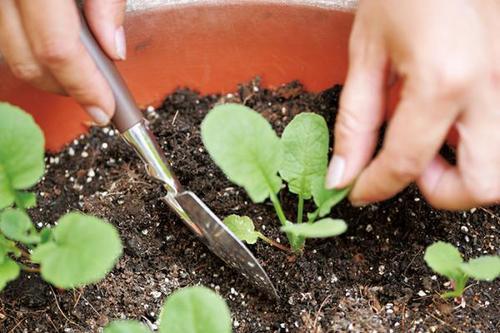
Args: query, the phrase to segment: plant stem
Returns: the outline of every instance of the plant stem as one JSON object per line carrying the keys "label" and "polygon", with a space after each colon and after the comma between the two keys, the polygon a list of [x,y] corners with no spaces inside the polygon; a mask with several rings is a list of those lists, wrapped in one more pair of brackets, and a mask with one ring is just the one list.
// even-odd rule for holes
{"label": "plant stem", "polygon": [[452,284],[454,288],[454,290],[446,292],[441,295],[444,298],[452,298],[461,297],[463,293],[468,280],[468,278],[466,275],[462,275],[458,277],[457,276],[456,280],[452,280]]}
{"label": "plant stem", "polygon": [[22,249],[18,248],[21,254],[21,256],[29,260],[31,257],[31,255],[26,251]]}
{"label": "plant stem", "polygon": [[[297,253],[303,250],[305,243],[305,238],[303,237],[295,237],[294,235],[292,242],[291,241],[292,248],[295,253]],[[302,224],[303,220],[304,208],[304,198],[302,194],[299,194],[298,197],[297,221],[297,224]]]}
{"label": "plant stem", "polygon": [[297,219],[297,224],[301,224],[303,221],[304,200],[304,198],[302,194],[299,194],[298,197],[298,202]]}
{"label": "plant stem", "polygon": [[20,265],[22,269],[23,270],[30,273],[40,273],[40,268],[38,267],[31,267],[21,264]]}
{"label": "plant stem", "polygon": [[261,233],[259,232],[258,234],[259,238],[270,245],[275,247],[286,252],[291,252],[293,251],[289,248],[276,241],[265,236]]}
{"label": "plant stem", "polygon": [[298,253],[302,251],[305,245],[306,238],[298,236],[293,238],[292,248],[294,253]]}
{"label": "plant stem", "polygon": [[287,221],[284,213],[279,200],[275,193],[271,191],[270,194],[270,198],[272,202],[279,219],[282,225],[285,226]]}
{"label": "plant stem", "polygon": [[[280,221],[283,226],[286,226],[288,222],[281,206],[280,202],[278,198],[274,192],[270,192],[270,198]],[[297,252],[301,249],[296,246],[297,242],[297,238],[290,233],[287,233],[287,237],[290,244],[293,250],[293,252]]]}

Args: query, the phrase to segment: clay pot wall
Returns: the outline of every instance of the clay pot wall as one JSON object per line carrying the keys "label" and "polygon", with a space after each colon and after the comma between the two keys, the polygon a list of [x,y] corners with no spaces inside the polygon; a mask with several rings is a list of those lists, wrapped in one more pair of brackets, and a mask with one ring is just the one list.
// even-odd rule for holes
{"label": "clay pot wall", "polygon": [[[264,86],[274,86],[297,79],[303,82],[307,89],[317,91],[344,81],[346,73],[348,36],[352,24],[355,1],[319,0],[248,0],[240,1],[192,0],[140,0],[130,1],[126,22],[128,48],[126,61],[118,65],[140,106],[154,105],[160,102],[166,94],[178,87],[189,87],[205,93],[233,91],[238,83],[248,81],[257,75],[261,76]],[[86,130],[87,116],[70,98],[53,95],[38,91],[13,77],[4,63],[0,63],[0,99],[20,106],[32,114],[45,132],[47,149],[54,151],[61,148],[64,144]]]}

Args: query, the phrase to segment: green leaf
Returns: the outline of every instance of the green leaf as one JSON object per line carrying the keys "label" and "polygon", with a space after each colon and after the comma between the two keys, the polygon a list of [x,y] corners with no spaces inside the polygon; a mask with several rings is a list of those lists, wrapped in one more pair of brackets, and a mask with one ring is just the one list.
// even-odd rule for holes
{"label": "green leaf", "polygon": [[16,107],[6,103],[0,103],[0,209],[4,208],[13,204],[15,198],[15,194],[14,190],[21,190],[26,189],[32,186],[42,177],[44,170],[44,138],[41,130],[30,115]]}
{"label": "green leaf", "polygon": [[20,267],[15,261],[8,257],[4,257],[6,258],[0,263],[0,291],[4,289],[8,282],[14,280],[19,276],[20,272]]}
{"label": "green leaf", "polygon": [[320,178],[318,178],[313,181],[312,188],[313,199],[319,211],[318,212],[320,217],[324,217],[330,213],[332,208],[345,198],[348,194],[351,188],[351,187],[344,188],[339,190],[335,189],[325,189],[325,177],[324,175]]}
{"label": "green leaf", "polygon": [[69,213],[60,219],[57,226],[52,231],[52,239],[48,242],[37,247],[32,254],[32,260],[41,264],[41,274],[44,279],[60,288],[72,288],[98,282],[112,269],[122,252],[122,245],[117,231],[112,225],[97,218],[77,213]]}
{"label": "green leaf", "polygon": [[23,211],[19,209],[15,209],[9,208],[2,212],[0,216],[0,229],[5,236],[10,239],[26,244],[35,244],[40,242],[40,236],[33,225],[29,216]]}
{"label": "green leaf", "polygon": [[255,244],[259,237],[259,232],[255,232],[255,227],[253,221],[247,216],[241,216],[233,214],[226,217],[223,222],[235,235],[239,239],[249,244]]}
{"label": "green leaf", "polygon": [[451,280],[458,280],[462,274],[460,266],[463,262],[462,256],[456,247],[451,244],[440,241],[435,243],[434,243],[428,247],[425,252],[424,259],[427,264],[434,272],[447,277]]}
{"label": "green leaf", "polygon": [[9,206],[13,204],[15,199],[15,192],[12,188],[5,170],[1,163],[1,159],[0,162],[0,209],[2,209]]}
{"label": "green leaf", "polygon": [[141,323],[136,321],[131,321],[121,320],[119,321],[115,321],[113,322],[105,328],[103,333],[151,333],[151,332],[146,326]]}
{"label": "green leaf", "polygon": [[28,209],[35,207],[37,202],[36,199],[36,194],[31,192],[17,191],[15,195],[15,200],[16,204],[19,208]]}
{"label": "green leaf", "polygon": [[281,231],[293,234],[296,236],[301,236],[307,238],[324,238],[331,237],[339,235],[343,233],[347,230],[347,224],[342,220],[336,219],[326,218],[313,223],[291,224],[281,227]]}
{"label": "green leaf", "polygon": [[326,122],[323,117],[313,113],[301,113],[295,117],[287,126],[284,131],[281,138],[281,142],[283,149],[283,159],[279,171],[282,178],[288,182],[288,187],[292,193],[303,195],[304,199],[310,199],[312,194],[312,187],[313,181],[319,179],[323,181],[323,176],[326,172],[328,160],[329,134]]}
{"label": "green leaf", "polygon": [[258,113],[247,107],[235,104],[224,104],[216,107],[206,116],[201,125],[201,133],[204,145],[214,161],[223,171],[230,180],[240,186],[244,187],[253,202],[261,202],[270,196],[270,193],[277,193],[281,187],[281,180],[277,175],[278,169],[282,159],[282,152],[279,139],[269,123]]}
{"label": "green leaf", "polygon": [[460,267],[464,273],[473,278],[477,280],[492,281],[497,278],[500,274],[500,256],[482,256],[478,258],[472,259],[466,263],[461,263]]}
{"label": "green leaf", "polygon": [[160,332],[165,333],[230,333],[232,329],[230,312],[228,307],[223,299],[211,290],[204,287],[190,287],[174,292],[167,300],[160,315]]}

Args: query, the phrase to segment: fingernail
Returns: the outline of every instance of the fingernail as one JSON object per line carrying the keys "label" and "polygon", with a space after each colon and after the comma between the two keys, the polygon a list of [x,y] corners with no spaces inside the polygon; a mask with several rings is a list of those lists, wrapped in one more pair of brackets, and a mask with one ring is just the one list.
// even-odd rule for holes
{"label": "fingernail", "polygon": [[106,125],[109,123],[110,118],[101,108],[93,106],[89,106],[91,107],[86,107],[86,111],[97,124],[101,126]]}
{"label": "fingernail", "polygon": [[329,188],[335,188],[340,184],[343,179],[345,168],[345,160],[342,156],[334,155],[330,163],[330,164],[327,175],[326,183],[326,187]]}
{"label": "fingernail", "polygon": [[115,45],[118,57],[122,60],[126,60],[126,43],[125,34],[123,26],[121,26],[115,30]]}

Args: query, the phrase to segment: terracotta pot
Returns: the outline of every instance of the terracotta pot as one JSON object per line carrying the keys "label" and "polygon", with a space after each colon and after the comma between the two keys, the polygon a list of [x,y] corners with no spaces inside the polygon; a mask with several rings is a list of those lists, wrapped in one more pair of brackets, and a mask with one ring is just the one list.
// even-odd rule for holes
{"label": "terracotta pot", "polygon": [[[308,89],[315,91],[343,82],[346,74],[348,37],[353,17],[353,1],[341,0],[337,1],[293,0],[282,1],[256,0],[240,1],[192,0],[141,0],[129,1],[129,9],[126,20],[128,59],[118,65],[140,106],[154,105],[160,102],[166,94],[178,87],[189,87],[205,93],[233,91],[238,83],[247,81],[257,75],[262,76],[264,86],[274,86],[296,79],[301,80]],[[20,106],[31,113],[44,130],[49,150],[58,150],[67,142],[86,130],[87,115],[69,98],[53,95],[38,91],[12,77],[5,64],[0,63],[0,99]]]}

